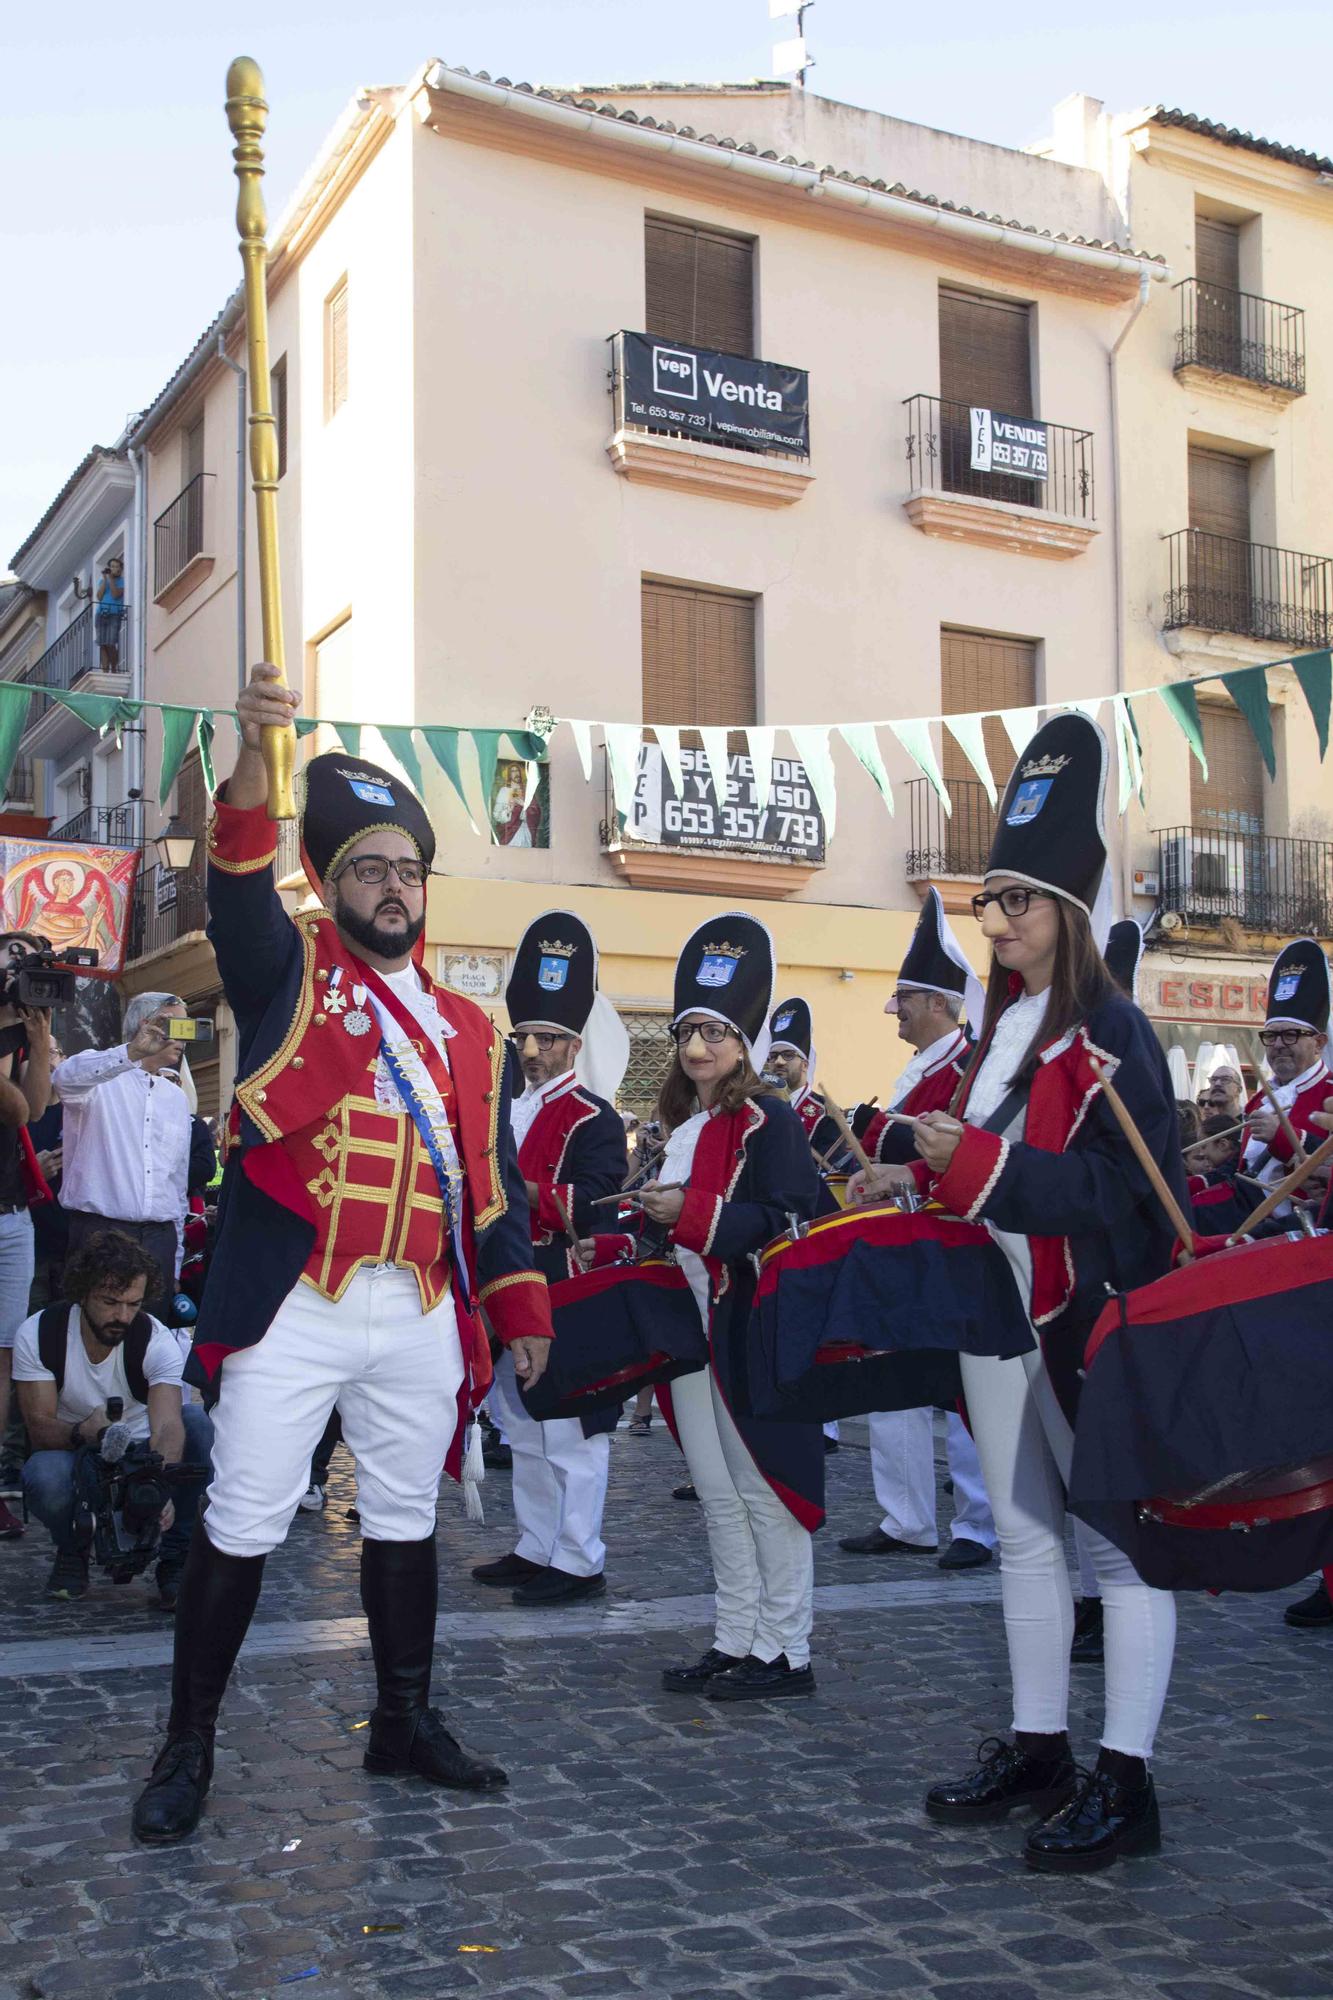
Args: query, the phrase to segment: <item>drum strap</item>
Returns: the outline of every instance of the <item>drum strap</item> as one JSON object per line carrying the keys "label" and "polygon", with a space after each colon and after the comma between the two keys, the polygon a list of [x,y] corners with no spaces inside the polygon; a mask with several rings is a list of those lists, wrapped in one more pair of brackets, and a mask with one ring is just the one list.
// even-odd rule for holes
{"label": "drum strap", "polygon": [[1009,1127],[1026,1107],[1030,1087],[1024,1083],[1012,1087],[992,1114],[981,1123],[980,1129],[1003,1136],[1007,1133]]}

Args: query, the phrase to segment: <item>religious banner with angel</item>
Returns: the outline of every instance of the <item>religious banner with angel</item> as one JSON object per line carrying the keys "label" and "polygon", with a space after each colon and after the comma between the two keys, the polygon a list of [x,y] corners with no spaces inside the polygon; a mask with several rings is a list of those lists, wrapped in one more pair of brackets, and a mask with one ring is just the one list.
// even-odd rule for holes
{"label": "religious banner with angel", "polygon": [[87,976],[113,978],[122,971],[129,938],[134,882],[139,859],[138,850],[82,844],[56,844],[5,838],[0,839],[0,875],[4,929],[41,935],[56,951],[78,946],[98,953],[98,967]]}

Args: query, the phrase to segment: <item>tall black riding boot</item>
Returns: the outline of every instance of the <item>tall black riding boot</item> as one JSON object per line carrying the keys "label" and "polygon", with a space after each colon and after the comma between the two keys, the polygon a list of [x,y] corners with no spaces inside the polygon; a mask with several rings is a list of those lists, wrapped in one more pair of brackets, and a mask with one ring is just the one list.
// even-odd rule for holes
{"label": "tall black riding boot", "polygon": [[265,1557],[233,1557],[214,1549],[200,1520],[196,1523],[177,1598],[171,1708],[166,1742],[135,1805],[132,1824],[135,1837],[149,1844],[167,1844],[184,1838],[195,1829],[211,1781],[215,1724],[220,1702],[258,1600]]}
{"label": "tall black riding boot", "polygon": [[377,1681],[377,1705],[372,1718],[363,1768],[374,1773],[414,1773],[437,1784],[471,1790],[485,1790],[508,1784],[502,1769],[470,1757],[447,1730],[438,1711],[429,1706],[438,1592],[436,1547],[433,1536],[417,1542],[362,1541],[361,1596],[368,1623]]}

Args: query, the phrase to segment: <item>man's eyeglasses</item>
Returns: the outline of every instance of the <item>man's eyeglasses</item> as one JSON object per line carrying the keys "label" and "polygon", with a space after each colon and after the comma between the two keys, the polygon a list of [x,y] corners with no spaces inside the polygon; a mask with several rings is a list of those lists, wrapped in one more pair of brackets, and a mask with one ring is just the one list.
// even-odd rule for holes
{"label": "man's eyeglasses", "polygon": [[714,1021],[703,1021],[669,1026],[666,1031],[669,1039],[678,1047],[687,1043],[694,1034],[699,1034],[708,1046],[717,1046],[737,1032],[725,1023]]}
{"label": "man's eyeglasses", "polygon": [[405,888],[422,888],[430,871],[424,862],[412,859],[390,860],[383,856],[367,855],[354,858],[339,872],[338,879],[350,869],[359,883],[365,886],[378,886],[386,881],[391,870]]}
{"label": "man's eyeglasses", "polygon": [[984,892],[971,898],[971,906],[975,919],[979,922],[983,920],[987,905],[997,903],[1005,916],[1012,918],[1026,914],[1034,897],[1041,900],[1050,900],[1048,893],[1023,886],[1013,886],[998,892]]}
{"label": "man's eyeglasses", "polygon": [[573,1037],[568,1033],[525,1031],[515,1031],[510,1033],[509,1040],[519,1053],[530,1039],[541,1053],[549,1053],[557,1043],[569,1041]]}
{"label": "man's eyeglasses", "polygon": [[1265,1049],[1281,1048],[1292,1049],[1314,1031],[1304,1029],[1267,1029],[1259,1031],[1258,1039]]}

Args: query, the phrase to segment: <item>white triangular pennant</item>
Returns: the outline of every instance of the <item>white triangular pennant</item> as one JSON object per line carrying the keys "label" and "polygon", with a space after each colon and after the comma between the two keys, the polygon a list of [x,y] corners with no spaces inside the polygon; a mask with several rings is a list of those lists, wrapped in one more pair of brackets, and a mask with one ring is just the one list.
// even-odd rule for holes
{"label": "white triangular pennant", "polygon": [[664,767],[670,779],[677,801],[683,797],[684,787],[681,760],[679,728],[655,723],[653,727],[662,756]]}
{"label": "white triangular pennant", "polygon": [[1040,707],[1035,706],[996,711],[1009,737],[1016,758],[1022,755],[1039,725],[1041,711]]}
{"label": "white triangular pennant", "polygon": [[891,782],[880,751],[873,723],[838,725],[839,733],[862,765],[874,779],[890,815],[894,813],[894,801]]}
{"label": "white triangular pennant", "polygon": [[767,810],[772,784],[772,768],[776,729],[769,727],[751,725],[746,728],[747,745],[753,771],[753,781],[756,797],[756,808],[761,821]]}
{"label": "white triangular pennant", "polygon": [[567,725],[573,734],[582,769],[585,782],[590,782],[592,774],[592,746],[591,735],[592,725],[590,721],[565,718]]}
{"label": "white triangular pennant", "polygon": [[946,715],[943,720],[971,764],[983,786],[992,810],[998,806],[997,793],[990,767],[984,739],[984,717],[978,713],[965,715]]}
{"label": "white triangular pennant", "polygon": [[807,778],[824,818],[826,839],[831,840],[836,828],[836,780],[829,740],[830,726],[804,725],[789,727],[788,733],[805,768]]}
{"label": "white triangular pennant", "polygon": [[603,723],[603,727],[616,810],[623,819],[631,815],[637,781],[642,732],[642,724]]}
{"label": "white triangular pennant", "polygon": [[951,816],[952,804],[938,764],[928,722],[916,719],[893,722],[889,725],[901,744],[929,782],[936,793],[947,816]]}

